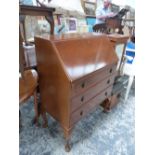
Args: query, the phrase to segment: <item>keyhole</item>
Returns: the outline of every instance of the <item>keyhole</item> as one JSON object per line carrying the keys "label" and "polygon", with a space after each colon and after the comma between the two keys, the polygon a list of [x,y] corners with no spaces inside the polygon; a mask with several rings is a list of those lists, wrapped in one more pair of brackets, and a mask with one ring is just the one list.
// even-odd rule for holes
{"label": "keyhole", "polygon": [[84,100],[84,96],[81,97],[81,102],[85,101]]}
{"label": "keyhole", "polygon": [[105,92],[105,96],[107,96],[107,92]]}
{"label": "keyhole", "polygon": [[83,115],[83,111],[81,111],[80,113],[81,117]]}
{"label": "keyhole", "polygon": [[83,89],[85,87],[85,83],[82,83],[81,86]]}
{"label": "keyhole", "polygon": [[112,67],[110,70],[110,73],[112,73]]}
{"label": "keyhole", "polygon": [[110,82],[110,80],[108,80],[107,83],[108,85]]}

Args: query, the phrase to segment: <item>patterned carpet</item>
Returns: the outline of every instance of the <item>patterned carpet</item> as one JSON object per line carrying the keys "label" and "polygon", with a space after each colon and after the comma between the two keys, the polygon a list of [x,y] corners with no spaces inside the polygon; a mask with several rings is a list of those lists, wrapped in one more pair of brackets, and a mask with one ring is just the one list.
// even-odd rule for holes
{"label": "patterned carpet", "polygon": [[[119,104],[113,108],[110,113],[103,113],[101,107],[99,107],[94,111],[89,114],[82,120],[76,125],[73,131],[71,139],[72,148],[70,152],[66,153],[64,149],[64,143],[65,143],[62,130],[59,124],[52,118],[48,115],[48,122],[49,128],[36,127],[35,125],[32,125],[32,121],[34,114],[32,98],[28,101],[30,103],[24,104],[21,108],[20,106],[22,122],[23,127],[19,135],[20,144],[19,147],[20,155],[135,155],[135,142],[134,137],[135,139],[134,130],[135,123],[134,117],[135,105],[134,89],[132,89],[129,95],[129,97],[126,103],[123,103],[122,97]],[[42,121],[40,118],[40,123]]]}

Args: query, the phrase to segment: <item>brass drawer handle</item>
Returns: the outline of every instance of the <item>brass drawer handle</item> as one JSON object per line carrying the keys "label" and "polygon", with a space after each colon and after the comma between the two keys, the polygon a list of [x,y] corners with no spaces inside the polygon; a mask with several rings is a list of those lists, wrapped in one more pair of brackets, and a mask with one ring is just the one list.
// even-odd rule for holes
{"label": "brass drawer handle", "polygon": [[107,92],[105,92],[105,96],[107,96]]}
{"label": "brass drawer handle", "polygon": [[83,89],[85,87],[85,83],[82,83],[81,86]]}
{"label": "brass drawer handle", "polygon": [[81,102],[85,101],[84,100],[84,96],[81,97]]}
{"label": "brass drawer handle", "polygon": [[110,78],[107,82],[108,85],[110,82]]}
{"label": "brass drawer handle", "polygon": [[83,111],[81,111],[80,114],[81,117],[83,115]]}
{"label": "brass drawer handle", "polygon": [[112,67],[109,72],[112,73],[113,69],[112,71]]}

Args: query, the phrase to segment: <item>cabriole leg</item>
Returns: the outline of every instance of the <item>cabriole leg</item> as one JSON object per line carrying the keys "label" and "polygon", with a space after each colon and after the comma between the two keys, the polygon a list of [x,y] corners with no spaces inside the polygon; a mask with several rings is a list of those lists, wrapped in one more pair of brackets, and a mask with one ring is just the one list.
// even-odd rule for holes
{"label": "cabriole leg", "polygon": [[70,152],[71,148],[70,141],[71,133],[72,129],[64,129],[64,134],[66,142],[65,146],[65,150],[66,152]]}

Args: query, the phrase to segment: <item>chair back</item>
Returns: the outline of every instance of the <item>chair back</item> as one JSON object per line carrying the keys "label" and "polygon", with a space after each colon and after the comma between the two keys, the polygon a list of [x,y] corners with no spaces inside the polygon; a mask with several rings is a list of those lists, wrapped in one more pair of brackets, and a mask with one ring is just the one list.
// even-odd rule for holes
{"label": "chair back", "polygon": [[102,24],[95,24],[93,27],[93,32],[106,33],[106,29],[107,31],[106,26],[104,23],[100,23]]}

